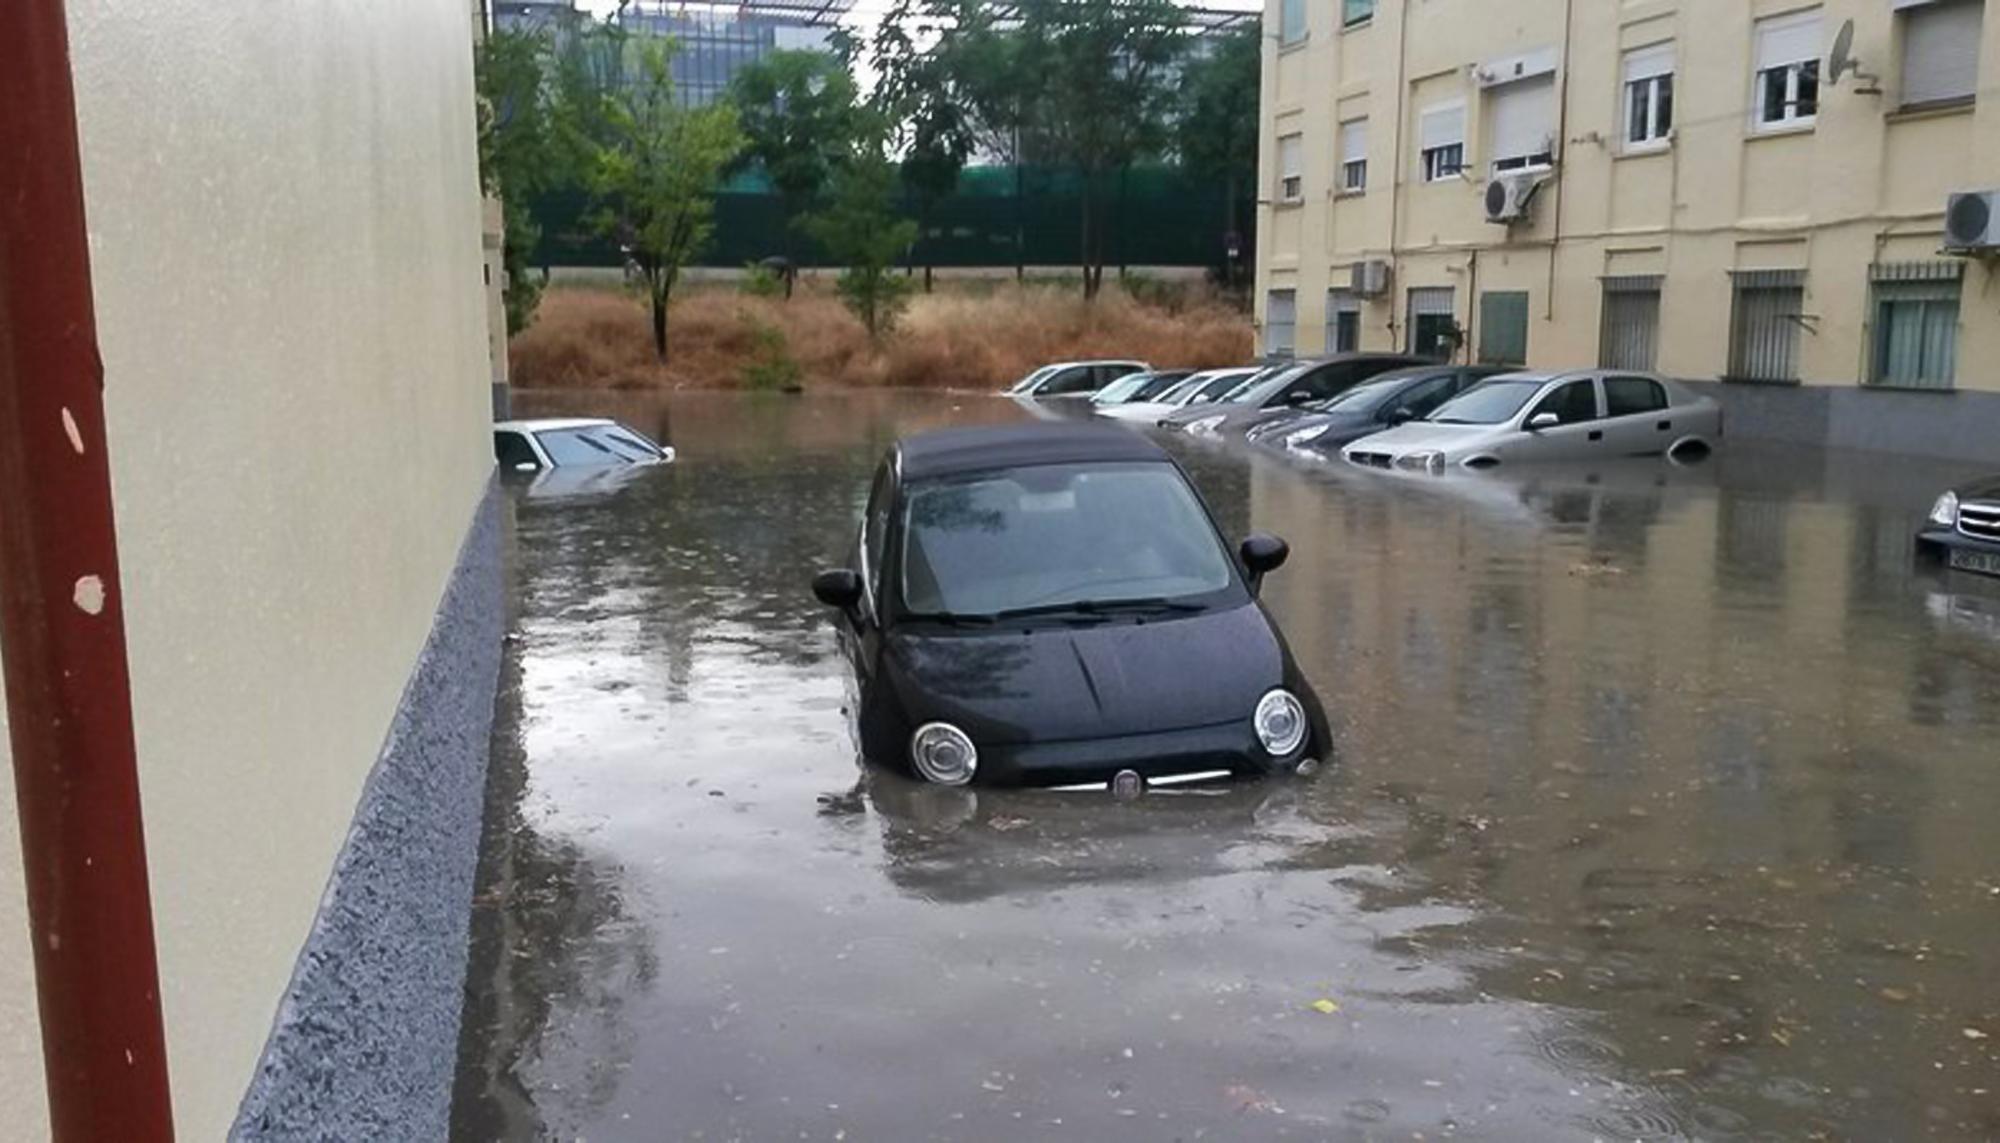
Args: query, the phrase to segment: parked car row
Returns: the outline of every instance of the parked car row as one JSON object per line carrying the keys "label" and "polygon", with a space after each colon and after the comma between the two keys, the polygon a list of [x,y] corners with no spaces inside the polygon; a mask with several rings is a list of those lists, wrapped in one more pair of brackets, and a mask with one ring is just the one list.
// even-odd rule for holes
{"label": "parked car row", "polygon": [[[1576,460],[1633,455],[1685,456],[1713,449],[1722,437],[1723,415],[1718,403],[1664,377],[1618,370],[1522,371],[1435,362],[1400,354],[1348,353],[1322,358],[1195,374],[1159,373],[1149,369],[1124,375],[1096,391],[1090,402],[1096,414],[1206,438],[1240,439],[1301,454],[1334,457],[1365,467],[1440,472],[1453,467],[1488,468],[1508,462]],[[1085,362],[1051,366],[1027,377],[1016,390],[1032,397],[1063,377],[1076,385],[1079,372],[1123,368],[1136,363]]]}

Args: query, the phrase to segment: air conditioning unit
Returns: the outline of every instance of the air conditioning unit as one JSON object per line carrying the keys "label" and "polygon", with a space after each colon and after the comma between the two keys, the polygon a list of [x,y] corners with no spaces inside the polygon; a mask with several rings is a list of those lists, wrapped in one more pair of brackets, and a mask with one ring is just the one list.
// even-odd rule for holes
{"label": "air conditioning unit", "polygon": [[1350,290],[1360,297],[1378,297],[1387,293],[1390,287],[1390,268],[1388,262],[1381,260],[1368,260],[1352,264]]}
{"label": "air conditioning unit", "polygon": [[1993,253],[2000,250],[2000,190],[1966,193],[1954,193],[1949,196],[1946,209],[1944,247],[1945,251],[1959,253]]}
{"label": "air conditioning unit", "polygon": [[1510,173],[1497,176],[1487,185],[1484,198],[1487,220],[1494,223],[1511,224],[1529,217],[1531,204],[1546,178],[1545,173]]}

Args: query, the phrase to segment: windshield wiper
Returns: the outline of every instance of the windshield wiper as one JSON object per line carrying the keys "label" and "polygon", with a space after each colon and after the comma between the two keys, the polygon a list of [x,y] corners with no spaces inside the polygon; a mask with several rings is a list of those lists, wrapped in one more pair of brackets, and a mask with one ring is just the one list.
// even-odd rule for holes
{"label": "windshield wiper", "polygon": [[1205,609],[1201,604],[1158,597],[1102,600],[1080,600],[1009,609],[995,613],[994,618],[1001,621],[1047,615],[1073,615],[1091,618],[1101,618],[1117,613],[1198,612]]}

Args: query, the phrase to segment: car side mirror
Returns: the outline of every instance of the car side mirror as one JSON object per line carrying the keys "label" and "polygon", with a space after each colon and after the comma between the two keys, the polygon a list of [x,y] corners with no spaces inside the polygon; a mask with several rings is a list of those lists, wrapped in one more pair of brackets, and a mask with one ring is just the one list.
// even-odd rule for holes
{"label": "car side mirror", "polygon": [[1559,416],[1552,412],[1539,412],[1530,417],[1526,425],[1527,431],[1536,432],[1559,426],[1561,422]]}
{"label": "car side mirror", "polygon": [[812,581],[812,591],[816,598],[825,605],[843,610],[850,610],[858,604],[862,595],[862,583],[858,574],[850,569],[843,568],[820,572]]}
{"label": "car side mirror", "polygon": [[1408,423],[1417,419],[1415,412],[1407,407],[1400,407],[1388,411],[1384,419],[1388,425],[1399,426]]}
{"label": "car side mirror", "polygon": [[1260,587],[1263,576],[1282,567],[1289,555],[1289,545],[1282,538],[1266,533],[1253,533],[1244,540],[1240,548],[1240,557],[1250,576],[1253,591]]}

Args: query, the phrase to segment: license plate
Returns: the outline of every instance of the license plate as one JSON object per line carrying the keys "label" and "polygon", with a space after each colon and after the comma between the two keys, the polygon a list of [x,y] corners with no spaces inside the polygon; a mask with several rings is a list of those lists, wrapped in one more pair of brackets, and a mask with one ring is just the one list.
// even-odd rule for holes
{"label": "license plate", "polygon": [[1990,575],[2000,576],[2000,553],[1992,553],[1959,549],[1952,549],[1949,554],[1949,566],[1954,569]]}

